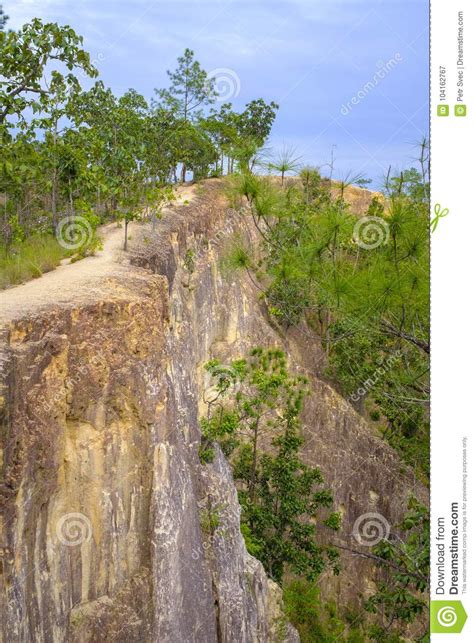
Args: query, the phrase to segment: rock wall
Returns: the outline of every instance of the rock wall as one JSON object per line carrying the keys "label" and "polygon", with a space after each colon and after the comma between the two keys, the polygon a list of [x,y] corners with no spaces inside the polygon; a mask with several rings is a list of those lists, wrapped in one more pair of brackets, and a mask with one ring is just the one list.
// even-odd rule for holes
{"label": "rock wall", "polygon": [[[296,331],[287,339],[269,324],[252,283],[236,275],[226,279],[219,267],[220,256],[232,233],[248,234],[242,216],[228,211],[218,183],[209,182],[195,204],[175,209],[160,222],[155,236],[146,226],[132,243],[131,264],[125,276],[109,277],[101,295],[93,290],[89,302],[54,304],[3,324],[0,351],[3,378],[0,384],[2,481],[0,488],[0,564],[2,639],[6,642],[93,641],[230,642],[297,641],[298,636],[282,615],[280,590],[265,574],[261,564],[247,553],[239,530],[239,506],[229,467],[220,453],[211,465],[201,466],[197,453],[200,438],[199,421],[205,384],[202,365],[213,356],[226,360],[245,354],[249,346],[281,344],[290,352],[294,368],[306,371],[313,379],[314,391],[306,408],[306,460],[319,465],[345,518],[340,543],[351,543],[353,523],[362,513],[377,512],[392,526],[402,516],[408,494],[427,495],[389,447],[374,435],[360,417],[328,386],[315,376],[319,349]],[[343,557],[344,574],[321,579],[322,591],[342,602],[358,600],[362,577],[368,588],[374,571],[365,560]]]}

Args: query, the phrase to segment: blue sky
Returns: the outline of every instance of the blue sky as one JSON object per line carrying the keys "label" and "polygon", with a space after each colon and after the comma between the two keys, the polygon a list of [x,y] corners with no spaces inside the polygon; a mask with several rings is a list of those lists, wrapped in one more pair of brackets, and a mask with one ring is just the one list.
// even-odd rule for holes
{"label": "blue sky", "polygon": [[[306,162],[321,166],[328,162],[334,149],[336,175],[362,171],[377,184],[387,167],[400,168],[412,163],[416,153],[416,143],[428,130],[429,51],[428,0],[287,0],[130,0],[14,0],[3,0],[4,10],[10,17],[9,27],[16,28],[33,17],[70,25],[83,36],[85,45],[100,72],[100,76],[118,95],[132,86],[149,99],[153,94],[153,88],[167,86],[166,69],[174,68],[177,57],[189,46],[206,70],[225,69],[220,74],[230,78],[230,84],[221,86],[233,94],[232,101],[238,109],[257,97],[276,101],[280,107],[270,143],[275,152],[283,145],[294,146]],[[385,75],[374,83],[374,74]],[[353,96],[359,103],[350,103]]]}

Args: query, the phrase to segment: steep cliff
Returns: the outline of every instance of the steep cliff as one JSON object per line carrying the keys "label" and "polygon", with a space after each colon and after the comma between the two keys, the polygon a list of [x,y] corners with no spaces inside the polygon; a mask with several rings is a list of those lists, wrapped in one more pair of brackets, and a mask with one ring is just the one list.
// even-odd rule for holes
{"label": "steep cliff", "polygon": [[[59,290],[52,286],[41,300],[29,300],[17,287],[3,296],[1,318],[1,445],[2,461],[0,554],[2,631],[5,641],[161,641],[165,642],[298,641],[298,636],[282,615],[280,590],[265,574],[261,564],[247,553],[239,530],[239,507],[230,469],[221,453],[212,464],[201,465],[197,453],[200,439],[199,422],[205,385],[202,365],[211,357],[231,360],[256,345],[284,345],[295,369],[304,370],[312,379],[313,391],[305,410],[307,461],[319,465],[344,519],[340,543],[354,545],[353,526],[364,515],[377,514],[390,526],[399,521],[411,492],[424,499],[426,493],[389,447],[379,439],[345,401],[318,377],[318,347],[297,329],[285,338],[269,323],[252,284],[243,277],[224,277],[218,266],[222,250],[233,233],[249,234],[243,216],[228,210],[218,182],[209,181],[190,204],[171,209],[153,232],[148,226],[133,227],[130,254],[118,256],[112,269],[83,279],[69,265],[70,286],[66,297],[53,296]],[[323,593],[342,602],[357,600],[361,588],[368,587],[374,572],[368,560],[343,555],[344,572],[337,578],[326,576],[320,581]],[[84,260],[93,266],[97,257]]]}

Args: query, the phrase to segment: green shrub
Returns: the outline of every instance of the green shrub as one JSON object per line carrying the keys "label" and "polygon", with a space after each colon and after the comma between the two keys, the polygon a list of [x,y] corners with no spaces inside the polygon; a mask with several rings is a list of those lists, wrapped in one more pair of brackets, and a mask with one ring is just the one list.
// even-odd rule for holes
{"label": "green shrub", "polygon": [[103,247],[103,243],[101,238],[97,234],[96,230],[94,230],[90,239],[87,239],[77,250],[71,260],[71,263],[78,261],[85,258],[89,256],[93,256],[96,254],[97,250],[101,250]]}
{"label": "green shrub", "polygon": [[297,579],[285,584],[283,590],[283,597],[286,615],[299,634],[301,643],[335,643],[341,641],[346,641],[352,643],[363,643],[366,639],[360,627],[361,623],[359,619],[351,621],[346,618],[345,622],[338,614],[335,604],[331,602],[323,603],[318,586],[314,583],[303,579]]}

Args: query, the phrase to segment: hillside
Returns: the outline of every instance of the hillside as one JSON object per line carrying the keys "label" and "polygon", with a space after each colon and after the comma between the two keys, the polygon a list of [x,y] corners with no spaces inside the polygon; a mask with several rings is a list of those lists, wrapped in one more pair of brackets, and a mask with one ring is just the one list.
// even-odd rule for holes
{"label": "hillside", "polygon": [[[230,211],[219,180],[211,180],[185,197],[190,203],[169,208],[154,232],[149,224],[133,224],[128,255],[119,250],[119,232],[107,229],[104,250],[96,256],[58,269],[34,281],[1,293],[1,438],[3,477],[0,499],[3,517],[0,544],[3,560],[2,612],[5,616],[4,640],[73,641],[295,641],[300,639],[283,614],[280,588],[268,578],[261,563],[248,553],[239,527],[240,509],[230,467],[219,450],[213,463],[203,464],[198,457],[203,393],[207,386],[202,365],[213,357],[226,363],[245,354],[253,346],[281,346],[288,355],[292,369],[310,378],[310,395],[304,410],[304,461],[319,466],[343,521],[335,542],[354,550],[353,528],[359,517],[373,512],[395,528],[404,515],[411,494],[427,502],[427,490],[395,452],[320,375],[321,348],[300,325],[283,335],[270,319],[251,280],[244,274],[224,275],[220,263],[229,240],[236,232],[250,239],[255,233],[245,217]],[[342,571],[338,577],[325,572],[318,582],[324,597],[339,605],[358,605],[378,574],[372,560],[341,550]],[[186,265],[190,250],[193,254],[193,271]],[[209,516],[217,515],[217,526],[209,527]]]}

